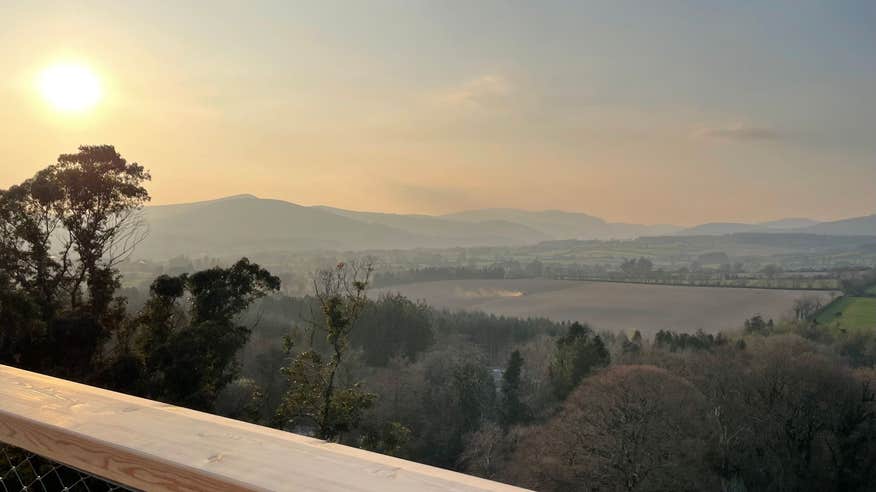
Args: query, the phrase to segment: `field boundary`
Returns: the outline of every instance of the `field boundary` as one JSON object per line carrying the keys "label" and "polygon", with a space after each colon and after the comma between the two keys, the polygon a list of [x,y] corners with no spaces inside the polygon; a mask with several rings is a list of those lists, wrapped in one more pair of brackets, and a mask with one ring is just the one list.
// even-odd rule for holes
{"label": "field boundary", "polygon": [[812,315],[811,319],[814,321],[818,319],[821,315],[831,309],[837,304],[839,303],[848,296],[844,294],[835,298],[829,303],[825,305],[815,313]]}
{"label": "field boundary", "polygon": [[644,285],[670,286],[677,287],[702,287],[717,288],[740,289],[777,290],[809,292],[839,292],[840,288],[793,287],[778,287],[713,284],[675,283],[655,281],[645,281],[613,279],[600,278],[600,279],[563,276],[545,278],[549,278],[547,279],[601,283],[614,283]]}

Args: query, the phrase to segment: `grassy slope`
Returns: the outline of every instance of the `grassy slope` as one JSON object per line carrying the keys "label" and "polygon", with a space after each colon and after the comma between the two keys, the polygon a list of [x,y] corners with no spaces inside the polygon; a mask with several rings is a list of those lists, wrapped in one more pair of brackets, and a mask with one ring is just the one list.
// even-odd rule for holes
{"label": "grassy slope", "polygon": [[866,297],[849,297],[847,296],[837,300],[831,304],[823,311],[818,315],[817,320],[819,323],[832,325],[849,330],[872,329],[876,329],[876,298]]}

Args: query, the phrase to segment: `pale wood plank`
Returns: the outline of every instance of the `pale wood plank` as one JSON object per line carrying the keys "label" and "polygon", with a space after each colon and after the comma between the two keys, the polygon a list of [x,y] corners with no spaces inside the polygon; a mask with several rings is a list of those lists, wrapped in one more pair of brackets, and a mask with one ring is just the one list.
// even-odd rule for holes
{"label": "pale wood plank", "polygon": [[0,365],[0,440],[130,487],[152,491],[281,490],[326,491],[510,491],[522,489],[462,474],[306,437],[104,390]]}

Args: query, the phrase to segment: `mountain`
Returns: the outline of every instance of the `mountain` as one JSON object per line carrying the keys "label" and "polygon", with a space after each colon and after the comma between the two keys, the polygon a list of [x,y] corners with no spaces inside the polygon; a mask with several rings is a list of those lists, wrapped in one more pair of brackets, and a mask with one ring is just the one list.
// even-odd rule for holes
{"label": "mountain", "polygon": [[148,207],[144,208],[144,218],[149,230],[146,240],[138,246],[135,256],[149,258],[165,258],[181,255],[203,255],[222,256],[281,250],[372,248],[387,248],[394,244],[407,245],[417,242],[417,237],[409,232],[376,224],[368,224],[326,211],[278,200],[260,199],[250,195],[240,195],[221,199],[185,204]]}
{"label": "mountain", "polygon": [[498,220],[518,223],[540,231],[555,239],[571,239],[575,238],[588,239],[592,237],[603,236],[609,230],[606,222],[602,219],[585,214],[559,211],[555,210],[537,211],[529,211],[513,209],[493,208],[489,209],[470,210],[442,216],[451,220],[467,222],[477,222],[489,220]]}
{"label": "mountain", "polygon": [[823,223],[795,218],[755,224],[733,223],[709,223],[682,230],[675,226],[611,223],[587,214],[553,210],[531,211],[512,209],[480,209],[439,216],[395,214],[353,211],[321,206],[310,207],[279,200],[263,199],[250,195],[238,195],[220,199],[184,204],[145,207],[143,214],[150,233],[136,251],[136,257],[164,259],[179,255],[224,257],[262,253],[310,250],[358,250],[530,245],[544,241],[572,239],[625,239],[650,236],[683,235],[691,236],[776,232],[828,235],[876,235],[876,215]]}
{"label": "mountain", "polygon": [[395,214],[371,212],[360,212],[321,206],[316,208],[328,211],[341,216],[368,223],[397,228],[430,239],[430,245],[434,247],[443,246],[508,245],[531,244],[552,238],[543,232],[519,223],[498,219],[488,219],[471,222],[451,220],[445,218],[415,214]]}
{"label": "mountain", "polygon": [[816,225],[821,222],[807,218],[785,218],[777,220],[759,223],[758,225],[773,229],[797,229]]}
{"label": "mountain", "polygon": [[167,258],[180,255],[197,256],[228,256],[270,252],[324,249],[336,250],[405,249],[424,247],[453,247],[526,245],[554,239],[616,239],[672,233],[677,227],[611,223],[586,214],[557,211],[534,212],[510,209],[483,209],[441,216],[395,214],[353,211],[321,206],[308,207],[280,200],[263,199],[250,195],[238,195],[219,199],[192,203],[145,207],[143,215],[149,231],[147,238],[137,247],[136,256],[143,258]]}
{"label": "mountain", "polygon": [[446,215],[441,217],[457,221],[470,222],[490,220],[497,220],[517,223],[542,232],[554,240],[569,239],[623,239],[643,236],[668,234],[678,230],[678,227],[669,225],[657,225],[651,226],[635,224],[615,223],[610,223],[600,218],[581,213],[569,212],[555,210],[535,211],[501,208],[492,208],[465,211]]}
{"label": "mountain", "polygon": [[674,225],[664,224],[648,225],[621,223],[608,223],[610,232],[609,238],[614,239],[631,239],[639,237],[672,235],[682,228]]}
{"label": "mountain", "polygon": [[741,223],[708,223],[681,230],[674,234],[679,236],[718,235],[744,233],[792,233],[826,235],[843,236],[864,236],[871,235],[876,236],[876,214],[872,215],[827,222],[819,222],[811,219],[801,218],[789,218],[773,221],[753,224]]}
{"label": "mountain", "polygon": [[808,218],[785,218],[778,220],[756,223],[715,222],[702,224],[675,232],[675,235],[693,236],[700,235],[717,235],[760,232],[761,233],[796,231],[819,224],[819,222]]}
{"label": "mountain", "polygon": [[238,195],[219,199],[183,204],[145,207],[143,215],[149,231],[147,238],[136,248],[136,256],[143,258],[167,258],[180,255],[197,256],[228,256],[268,252],[325,249],[337,250],[404,249],[423,247],[443,247],[533,244],[551,238],[544,233],[521,224],[499,220],[487,220],[469,223],[422,215],[403,215],[350,211],[326,207],[307,207],[280,200],[263,199],[250,195]]}
{"label": "mountain", "polygon": [[747,232],[769,232],[769,227],[756,224],[720,222],[715,222],[713,223],[707,223],[684,229],[676,232],[675,235],[686,236],[713,235],[718,235],[733,234]]}
{"label": "mountain", "polygon": [[866,216],[828,222],[824,222],[799,229],[796,231],[807,233],[826,235],[869,235],[876,236],[876,214]]}

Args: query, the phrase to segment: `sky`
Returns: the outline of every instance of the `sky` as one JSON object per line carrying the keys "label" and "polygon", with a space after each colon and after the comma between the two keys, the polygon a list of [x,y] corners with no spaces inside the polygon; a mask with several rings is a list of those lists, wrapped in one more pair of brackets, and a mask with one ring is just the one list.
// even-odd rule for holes
{"label": "sky", "polygon": [[[876,213],[876,3],[865,1],[656,1],[627,2],[435,1],[68,2],[0,2],[0,189],[15,184],[83,144],[112,144],[127,158],[152,171],[151,195],[155,204],[188,202],[244,193],[303,204],[388,212],[437,214],[486,207],[577,210],[614,221],[687,225],[711,221],[758,221],[789,217],[831,219]],[[102,99],[89,111],[68,114],[50,107],[37,89],[40,72],[62,62],[89,67],[101,81]]]}

